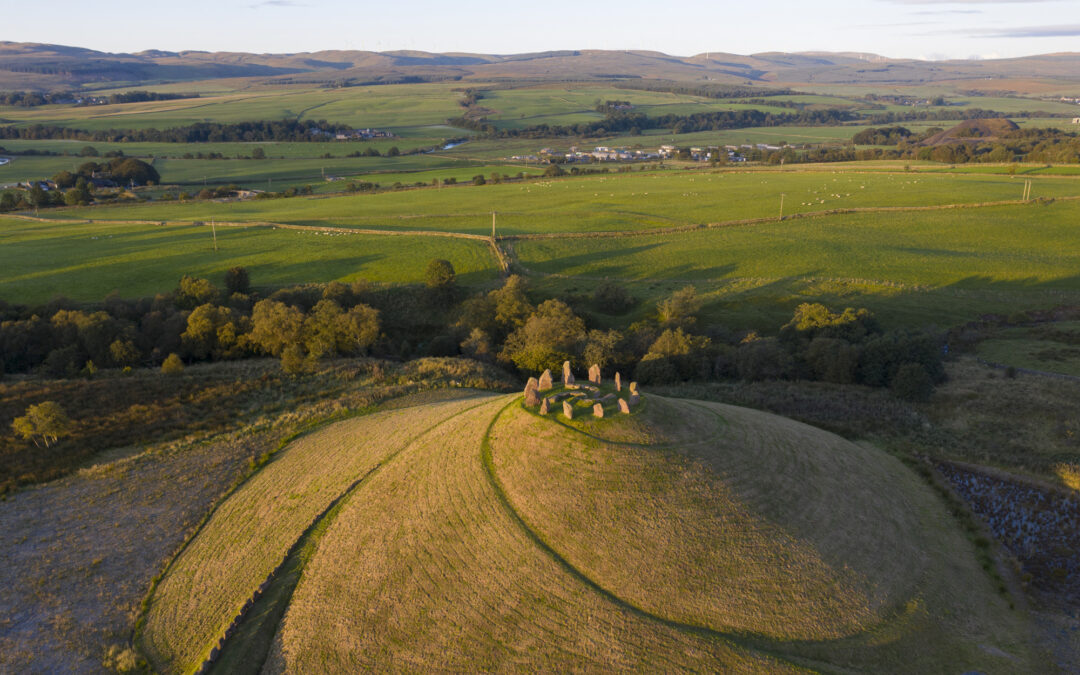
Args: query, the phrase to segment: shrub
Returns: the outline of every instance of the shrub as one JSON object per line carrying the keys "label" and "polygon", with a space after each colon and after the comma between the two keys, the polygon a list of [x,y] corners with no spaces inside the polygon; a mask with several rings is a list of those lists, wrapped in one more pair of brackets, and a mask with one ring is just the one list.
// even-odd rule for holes
{"label": "shrub", "polygon": [[679,373],[671,358],[651,353],[645,356],[638,364],[634,372],[635,380],[646,385],[675,383],[680,380]]}
{"label": "shrub", "polygon": [[174,353],[170,353],[163,362],[161,368],[161,372],[167,375],[176,375],[182,373],[184,369],[184,364],[178,354]]}
{"label": "shrub", "polygon": [[892,380],[891,389],[896,396],[904,400],[913,401],[927,401],[934,391],[934,383],[924,366],[918,363],[906,363],[900,366]]}
{"label": "shrub", "polygon": [[611,282],[607,282],[597,287],[593,294],[593,303],[596,310],[609,315],[621,315],[633,308],[637,301],[622,285]]}

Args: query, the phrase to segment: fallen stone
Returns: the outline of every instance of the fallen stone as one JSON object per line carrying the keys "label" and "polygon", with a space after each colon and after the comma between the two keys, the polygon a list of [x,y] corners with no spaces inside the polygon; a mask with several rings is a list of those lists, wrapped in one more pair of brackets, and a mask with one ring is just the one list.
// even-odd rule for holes
{"label": "fallen stone", "polygon": [[601,371],[598,365],[595,364],[590,367],[589,372],[589,381],[597,385],[601,384]]}
{"label": "fallen stone", "polygon": [[563,401],[563,412],[564,416],[568,419],[573,419],[574,413],[574,409],[572,404],[568,401]]}
{"label": "fallen stone", "polygon": [[598,399],[601,401],[607,401],[616,398],[616,394],[610,393]]}
{"label": "fallen stone", "polygon": [[538,388],[541,392],[549,390],[553,388],[553,383],[552,374],[550,369],[546,369],[539,378],[538,383]]}
{"label": "fallen stone", "polygon": [[572,371],[571,366],[569,361],[564,361],[562,372],[562,377],[564,386],[568,386],[574,384],[575,380]]}
{"label": "fallen stone", "polygon": [[602,404],[596,403],[593,407],[593,413],[594,417],[600,418],[604,418],[604,408]]}
{"label": "fallen stone", "polygon": [[628,415],[631,411],[629,403],[624,399],[619,399],[618,404],[620,412]]}

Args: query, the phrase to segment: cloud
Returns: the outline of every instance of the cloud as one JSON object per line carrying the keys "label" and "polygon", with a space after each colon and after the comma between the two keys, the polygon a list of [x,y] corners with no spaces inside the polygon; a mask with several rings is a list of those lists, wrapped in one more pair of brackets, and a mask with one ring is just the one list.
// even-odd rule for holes
{"label": "cloud", "polygon": [[1036,26],[996,29],[983,29],[964,31],[975,37],[996,38],[1035,38],[1058,37],[1080,37],[1080,24],[1066,25]]}
{"label": "cloud", "polygon": [[251,5],[248,7],[255,9],[266,7],[303,7],[307,6],[306,3],[299,2],[295,2],[291,0],[263,0]]}
{"label": "cloud", "polygon": [[923,16],[928,15],[932,16],[951,15],[965,15],[984,14],[983,10],[976,9],[964,10],[953,9],[951,10],[923,10],[911,12],[910,14]]}

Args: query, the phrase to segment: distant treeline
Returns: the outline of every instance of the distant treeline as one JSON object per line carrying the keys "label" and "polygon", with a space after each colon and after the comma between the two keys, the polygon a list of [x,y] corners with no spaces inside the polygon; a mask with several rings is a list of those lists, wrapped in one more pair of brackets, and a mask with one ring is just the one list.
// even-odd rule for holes
{"label": "distant treeline", "polygon": [[1067,115],[1042,111],[1025,111],[1010,113],[986,110],[978,108],[968,108],[960,109],[954,108],[943,110],[915,110],[903,112],[890,112],[875,114],[867,118],[870,123],[876,125],[884,125],[915,121],[959,121],[975,119],[1004,118],[1044,118],[1067,117]]}
{"label": "distant treeline", "polygon": [[177,143],[240,142],[264,142],[279,141],[300,142],[325,140],[327,136],[350,131],[352,126],[324,121],[281,120],[277,121],[255,121],[231,123],[219,123],[205,122],[167,129],[123,129],[87,130],[51,125],[38,124],[22,127],[8,126],[0,128],[0,140],[74,140],[100,142],[154,142]]}
{"label": "distant treeline", "polygon": [[634,81],[618,82],[613,84],[614,88],[633,90],[661,92],[720,99],[735,98],[754,98],[789,95],[800,93],[787,88],[767,89],[735,85],[717,84],[683,83],[666,80],[632,80]]}
{"label": "distant treeline", "polygon": [[[918,135],[903,127],[867,128],[853,137],[853,143],[861,145],[894,145],[895,149],[880,148],[859,150],[829,148],[810,152],[835,159],[807,160],[802,161],[846,161],[854,159],[913,159],[955,163],[982,162],[986,163],[1037,162],[1064,164],[1080,164],[1080,135],[1049,128],[1019,129],[991,139],[981,140],[977,137],[963,137],[957,134],[958,141],[929,146],[917,144],[943,130],[939,128],[931,128]],[[800,161],[797,157],[784,161]]]}
{"label": "distant treeline", "polygon": [[836,125],[858,119],[857,115],[847,110],[830,109],[777,114],[756,110],[721,111],[705,112],[684,115],[670,114],[652,117],[640,112],[626,111],[611,112],[602,120],[572,125],[556,125],[542,124],[521,128],[499,129],[487,119],[471,119],[460,117],[448,120],[448,124],[482,133],[491,138],[537,138],[561,136],[600,136],[613,133],[628,133],[633,134],[650,129],[667,129],[676,134],[756,127],[766,127],[786,125],[813,126]]}
{"label": "distant treeline", "polygon": [[26,107],[33,107],[51,104],[63,104],[94,105],[117,104],[185,99],[201,97],[198,93],[163,93],[144,91],[134,91],[111,94],[106,96],[99,96],[89,95],[84,92],[56,92],[14,91],[12,92],[0,92],[0,105]]}

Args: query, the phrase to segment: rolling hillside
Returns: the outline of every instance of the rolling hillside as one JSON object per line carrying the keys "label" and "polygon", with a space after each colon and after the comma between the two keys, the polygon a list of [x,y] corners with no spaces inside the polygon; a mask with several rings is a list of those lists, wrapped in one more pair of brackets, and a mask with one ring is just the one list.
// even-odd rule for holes
{"label": "rolling hillside", "polygon": [[[573,421],[524,409],[518,396],[476,397],[371,415],[336,424],[299,439],[225,501],[166,572],[151,599],[136,642],[158,671],[189,672],[209,657],[249,648],[243,662],[218,662],[221,672],[354,672],[361,669],[601,670],[905,671],[1036,670],[1025,621],[992,586],[965,540],[928,487],[892,457],[796,422],[740,408],[647,395],[632,415]],[[302,575],[270,574],[283,557],[302,567]]]}
{"label": "rolling hillside", "polygon": [[[978,89],[1006,89],[1015,85],[1015,80],[1030,79],[1076,84],[1080,53],[1052,54],[1011,59],[933,62],[849,53],[767,53],[740,55],[717,52],[683,57],[648,51],[575,50],[506,55],[404,51],[377,52],[336,50],[295,54],[257,54],[191,51],[173,52],[153,50],[130,54],[114,54],[68,46],[0,42],[0,89],[56,89],[91,84],[175,81],[246,77],[307,82],[344,81],[358,83],[429,80],[488,80],[511,79],[560,80],[599,80],[625,78],[649,78],[741,84],[797,83],[836,84],[923,84],[937,82],[978,81]],[[1010,82],[1008,86],[994,86],[994,79]]]}

